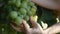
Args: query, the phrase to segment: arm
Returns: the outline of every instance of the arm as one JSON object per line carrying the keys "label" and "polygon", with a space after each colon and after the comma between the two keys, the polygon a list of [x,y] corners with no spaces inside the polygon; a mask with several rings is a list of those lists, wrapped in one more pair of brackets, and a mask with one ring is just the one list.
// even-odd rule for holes
{"label": "arm", "polygon": [[46,33],[47,31],[47,34],[55,34],[60,32],[60,23],[58,23],[54,25],[45,30]]}
{"label": "arm", "polygon": [[30,0],[40,6],[44,7],[45,8],[56,10],[59,10],[60,9],[60,5],[55,2],[56,1],[50,0]]}

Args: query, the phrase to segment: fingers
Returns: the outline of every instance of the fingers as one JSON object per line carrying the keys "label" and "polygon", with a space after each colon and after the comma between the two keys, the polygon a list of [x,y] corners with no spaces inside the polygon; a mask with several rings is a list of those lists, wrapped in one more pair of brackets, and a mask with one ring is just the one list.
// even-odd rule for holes
{"label": "fingers", "polygon": [[23,26],[24,26],[26,31],[29,31],[30,27],[26,21],[24,19],[23,21]]}
{"label": "fingers", "polygon": [[30,17],[30,21],[34,28],[35,27],[40,27],[40,25],[38,23],[34,21],[32,17]]}
{"label": "fingers", "polygon": [[43,30],[41,26],[40,27],[40,23],[39,25],[38,23],[34,21],[32,17],[30,17],[30,21],[33,26],[33,27],[39,29],[42,33],[43,31]]}
{"label": "fingers", "polygon": [[23,26],[20,25],[18,28],[17,25],[15,23],[11,24],[10,24],[15,30],[20,32],[25,29],[26,30],[28,31],[30,27],[26,22],[27,21],[23,20],[22,23]]}
{"label": "fingers", "polygon": [[16,27],[12,24],[10,24],[12,27],[13,28],[17,31],[19,32],[23,32],[22,31],[20,27]]}

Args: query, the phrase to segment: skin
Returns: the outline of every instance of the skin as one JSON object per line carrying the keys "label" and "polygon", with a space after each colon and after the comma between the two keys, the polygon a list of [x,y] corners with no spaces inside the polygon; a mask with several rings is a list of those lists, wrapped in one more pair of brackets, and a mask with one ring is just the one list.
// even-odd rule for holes
{"label": "skin", "polygon": [[33,2],[40,6],[41,6],[48,9],[56,10],[60,10],[60,0],[30,0]]}
{"label": "skin", "polygon": [[59,32],[60,32],[60,22],[58,23],[57,23],[43,31],[46,32],[46,34],[55,34]]}

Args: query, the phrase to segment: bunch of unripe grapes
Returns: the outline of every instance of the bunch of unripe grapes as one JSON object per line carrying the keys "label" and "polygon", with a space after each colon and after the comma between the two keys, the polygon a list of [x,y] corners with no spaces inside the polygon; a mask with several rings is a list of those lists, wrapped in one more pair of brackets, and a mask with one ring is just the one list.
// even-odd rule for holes
{"label": "bunch of unripe grapes", "polygon": [[5,6],[6,9],[8,13],[10,19],[18,25],[20,25],[21,24],[23,19],[27,21],[28,21],[30,16],[34,16],[36,12],[36,8],[37,9],[34,3],[29,0],[8,0],[6,5]]}

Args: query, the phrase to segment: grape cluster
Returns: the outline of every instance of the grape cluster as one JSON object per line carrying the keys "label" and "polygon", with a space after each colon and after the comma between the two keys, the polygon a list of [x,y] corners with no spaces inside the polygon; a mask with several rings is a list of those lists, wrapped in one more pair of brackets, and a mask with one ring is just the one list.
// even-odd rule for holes
{"label": "grape cluster", "polygon": [[30,16],[34,16],[36,12],[36,8],[37,9],[34,3],[29,0],[8,0],[6,6],[5,4],[5,8],[7,11],[10,19],[16,23],[18,25],[20,25],[21,24],[23,19],[27,21],[28,21]]}

